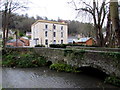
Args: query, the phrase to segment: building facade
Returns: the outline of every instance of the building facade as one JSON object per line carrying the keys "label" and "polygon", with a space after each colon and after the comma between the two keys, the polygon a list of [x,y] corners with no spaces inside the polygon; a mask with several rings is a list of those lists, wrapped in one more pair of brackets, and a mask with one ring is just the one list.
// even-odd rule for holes
{"label": "building facade", "polygon": [[39,44],[40,45],[46,45],[44,46],[49,47],[50,44],[67,44],[68,32],[68,27],[66,23],[51,21],[43,20],[39,20],[35,22],[31,27],[31,33],[32,31],[31,38],[31,42],[30,46],[34,47],[34,46]]}

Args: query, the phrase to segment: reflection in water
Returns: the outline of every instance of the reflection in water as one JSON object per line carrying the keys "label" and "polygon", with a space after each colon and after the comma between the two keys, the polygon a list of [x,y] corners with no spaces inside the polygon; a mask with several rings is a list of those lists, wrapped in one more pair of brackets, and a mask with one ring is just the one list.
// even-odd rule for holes
{"label": "reflection in water", "polygon": [[42,68],[14,68],[16,69],[10,68],[3,68],[2,71],[2,87],[5,88],[95,88],[99,87],[101,88],[106,87],[110,88],[114,88],[116,87],[108,84],[104,84],[102,80],[91,76],[86,75],[81,73],[82,74],[76,74],[70,73],[58,72],[50,70],[47,68],[42,67]]}

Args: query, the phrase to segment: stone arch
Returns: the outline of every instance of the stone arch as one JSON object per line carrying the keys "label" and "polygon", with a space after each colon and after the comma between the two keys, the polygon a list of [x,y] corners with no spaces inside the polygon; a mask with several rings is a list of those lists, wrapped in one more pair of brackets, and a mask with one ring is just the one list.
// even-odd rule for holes
{"label": "stone arch", "polygon": [[107,75],[109,75],[110,74],[108,70],[105,68],[104,68],[100,65],[95,64],[91,63],[85,63],[87,64],[83,64],[79,67],[90,67],[98,70],[101,71]]}
{"label": "stone arch", "polygon": [[96,77],[97,75],[97,77],[105,79],[108,75],[107,73],[99,68],[95,67],[92,65],[93,66],[89,65],[81,65],[83,66],[79,67],[79,70],[86,74],[91,75]]}

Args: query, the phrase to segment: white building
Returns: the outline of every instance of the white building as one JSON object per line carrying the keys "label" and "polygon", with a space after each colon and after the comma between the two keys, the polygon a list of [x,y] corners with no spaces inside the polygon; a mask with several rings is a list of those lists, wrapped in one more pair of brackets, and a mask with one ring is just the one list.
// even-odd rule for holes
{"label": "white building", "polygon": [[67,44],[68,34],[68,27],[66,23],[61,22],[49,21],[43,20],[39,20],[35,22],[31,27],[32,33],[31,38],[31,42],[30,46],[34,47],[34,46],[39,44],[40,45],[46,45],[44,46],[49,47],[50,44]]}

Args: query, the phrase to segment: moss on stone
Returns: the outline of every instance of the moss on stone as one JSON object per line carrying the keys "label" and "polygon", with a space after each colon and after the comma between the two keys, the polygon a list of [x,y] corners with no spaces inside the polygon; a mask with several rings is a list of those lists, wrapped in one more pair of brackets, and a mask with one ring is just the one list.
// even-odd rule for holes
{"label": "moss on stone", "polygon": [[74,67],[70,65],[66,64],[63,64],[57,63],[55,64],[50,65],[50,69],[56,70],[59,71],[68,72],[72,72],[76,73],[81,72],[77,70],[77,67]]}
{"label": "moss on stone", "polygon": [[73,53],[73,58],[72,56],[73,60],[75,58],[81,59],[79,60],[84,60],[84,58],[85,50],[75,50]]}
{"label": "moss on stone", "polygon": [[64,50],[64,56],[69,56],[73,59],[79,58],[77,59],[83,60],[84,58],[85,50],[75,50],[68,49]]}
{"label": "moss on stone", "polygon": [[64,52],[64,56],[71,55],[69,54],[73,53],[73,50],[69,49],[65,49]]}
{"label": "moss on stone", "polygon": [[104,57],[106,58],[110,58],[110,59],[119,61],[120,59],[120,52],[103,52],[99,53]]}

